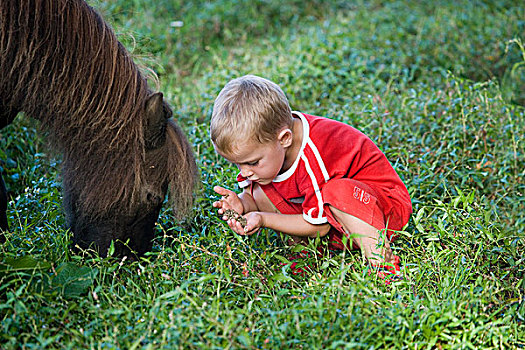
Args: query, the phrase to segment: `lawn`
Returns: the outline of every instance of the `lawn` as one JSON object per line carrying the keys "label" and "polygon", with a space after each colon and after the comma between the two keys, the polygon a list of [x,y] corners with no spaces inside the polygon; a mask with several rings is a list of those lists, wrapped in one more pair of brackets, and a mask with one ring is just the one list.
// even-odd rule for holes
{"label": "lawn", "polygon": [[[12,229],[5,244],[0,246],[0,348],[5,349],[204,349],[351,349],[525,349],[525,141],[525,5],[516,0],[415,2],[411,1],[239,0],[204,1],[156,0],[90,0],[92,4],[114,28],[122,42],[165,95],[194,148],[202,183],[196,193],[193,214],[178,223],[166,205],[160,216],[153,251],[139,261],[131,262],[116,258],[86,258],[69,252],[70,233],[65,229],[61,201],[60,158],[50,157],[36,122],[22,115],[1,132],[0,165],[11,196],[7,215]],[[392,247],[403,263],[403,278],[388,285],[367,272],[358,252],[347,251],[305,261],[316,266],[315,273],[303,276],[292,275],[287,257],[293,249],[313,249],[324,242],[314,241],[307,247],[288,248],[278,234],[267,229],[250,238],[234,235],[211,208],[216,184],[235,189],[236,168],[216,155],[208,137],[208,124],[215,96],[229,79],[249,73],[264,76],[281,85],[293,109],[342,121],[361,130],[380,146],[409,189],[415,213]]]}

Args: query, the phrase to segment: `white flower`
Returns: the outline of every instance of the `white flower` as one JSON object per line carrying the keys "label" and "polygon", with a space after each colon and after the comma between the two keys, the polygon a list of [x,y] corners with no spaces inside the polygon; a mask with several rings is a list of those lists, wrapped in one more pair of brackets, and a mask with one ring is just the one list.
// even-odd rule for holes
{"label": "white flower", "polygon": [[179,28],[183,26],[184,25],[183,21],[172,21],[171,23],[170,21],[170,26],[174,28]]}

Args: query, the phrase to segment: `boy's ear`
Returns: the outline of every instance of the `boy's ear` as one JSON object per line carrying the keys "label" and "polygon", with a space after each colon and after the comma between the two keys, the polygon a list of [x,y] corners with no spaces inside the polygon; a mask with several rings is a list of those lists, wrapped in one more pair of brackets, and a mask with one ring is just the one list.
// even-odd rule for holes
{"label": "boy's ear", "polygon": [[284,129],[279,133],[278,138],[279,141],[283,147],[287,147],[291,146],[293,139],[293,135],[291,130],[287,128],[288,129]]}

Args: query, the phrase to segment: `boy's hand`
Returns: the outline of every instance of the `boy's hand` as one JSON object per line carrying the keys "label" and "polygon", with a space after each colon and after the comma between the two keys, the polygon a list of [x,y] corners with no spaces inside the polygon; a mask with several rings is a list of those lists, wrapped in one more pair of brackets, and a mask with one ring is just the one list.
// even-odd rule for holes
{"label": "boy's hand", "polygon": [[250,212],[242,217],[246,219],[246,223],[243,227],[236,219],[234,223],[235,225],[234,227],[230,226],[237,233],[241,235],[251,235],[255,233],[263,227],[263,218],[259,212]]}
{"label": "boy's hand", "polygon": [[240,235],[251,235],[257,232],[263,226],[263,222],[262,217],[259,212],[250,212],[243,216],[239,216],[237,219],[231,218],[228,219],[227,222],[230,228],[236,233]]}
{"label": "boy's hand", "polygon": [[219,186],[215,186],[214,191],[223,197],[220,200],[213,203],[213,207],[218,208],[218,214],[223,216],[223,220],[229,221],[228,215],[225,215],[227,210],[233,210],[240,215],[242,215],[244,211],[243,205],[240,199],[237,194],[233,191],[224,188]]}

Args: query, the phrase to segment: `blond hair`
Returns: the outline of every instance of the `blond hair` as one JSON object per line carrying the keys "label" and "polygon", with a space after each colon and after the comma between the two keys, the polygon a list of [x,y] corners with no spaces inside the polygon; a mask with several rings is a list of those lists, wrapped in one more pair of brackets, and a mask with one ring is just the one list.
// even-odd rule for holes
{"label": "blond hair", "polygon": [[227,83],[221,91],[215,101],[211,121],[210,132],[212,141],[218,149],[227,154],[235,152],[246,140],[254,140],[260,143],[265,143],[276,139],[279,132],[285,128],[292,128],[293,119],[288,100],[284,93],[278,85],[266,79],[252,75],[245,75]]}

